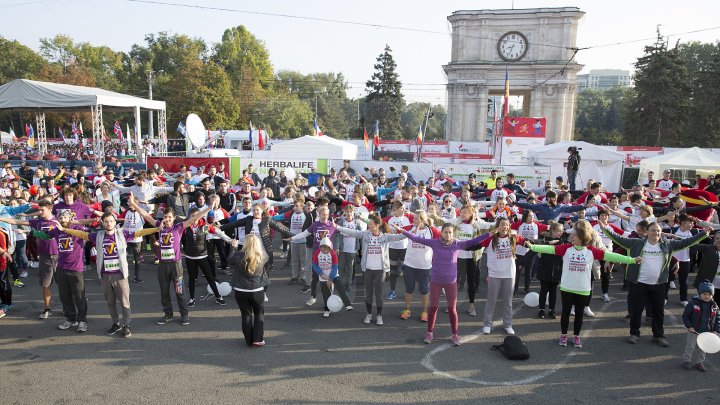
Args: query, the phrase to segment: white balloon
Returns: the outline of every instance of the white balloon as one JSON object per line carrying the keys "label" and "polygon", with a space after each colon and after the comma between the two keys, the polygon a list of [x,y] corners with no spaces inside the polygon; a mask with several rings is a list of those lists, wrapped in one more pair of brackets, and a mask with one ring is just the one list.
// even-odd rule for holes
{"label": "white balloon", "polygon": [[343,305],[343,303],[341,299],[338,295],[332,294],[328,299],[326,303],[326,304],[328,308],[331,312],[338,312],[342,309]]}
{"label": "white balloon", "polygon": [[525,304],[529,307],[538,307],[539,305],[539,294],[535,292],[531,292],[527,294],[526,294],[523,300]]}
{"label": "white balloon", "polygon": [[219,288],[218,288],[221,295],[222,296],[224,297],[230,294],[232,290],[232,289],[231,285],[227,282],[223,282],[219,284]]}
{"label": "white balloon", "polygon": [[[213,292],[210,284],[208,284],[206,289],[208,294],[213,294]],[[220,290],[220,284],[216,282],[216,285],[218,289],[219,292]]]}
{"label": "white balloon", "polygon": [[293,180],[297,177],[297,175],[294,168],[290,167],[284,169],[285,176],[288,180],[292,181]]}
{"label": "white balloon", "polygon": [[720,352],[720,336],[716,335],[711,332],[705,332],[699,334],[697,338],[697,344],[700,349],[707,353],[712,354]]}

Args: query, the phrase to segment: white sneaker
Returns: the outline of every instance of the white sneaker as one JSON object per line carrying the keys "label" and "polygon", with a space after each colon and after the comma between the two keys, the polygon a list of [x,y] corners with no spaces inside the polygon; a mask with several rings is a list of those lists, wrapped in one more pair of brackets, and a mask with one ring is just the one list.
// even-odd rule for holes
{"label": "white sneaker", "polygon": [[664,306],[668,305],[667,304],[667,301],[669,300],[665,299],[664,302]]}
{"label": "white sneaker", "polygon": [[688,305],[688,301],[681,301],[680,304],[684,307]]}
{"label": "white sneaker", "polygon": [[585,307],[584,310],[584,315],[589,317],[593,317],[595,316],[594,314],[589,307]]}
{"label": "white sneaker", "polygon": [[39,263],[34,261],[35,262],[30,262],[30,267],[34,268],[38,268],[39,267]]}
{"label": "white sneaker", "polygon": [[491,332],[491,327],[487,326],[484,326],[482,329],[482,333],[485,334],[490,334]]}
{"label": "white sneaker", "polygon": [[311,297],[306,301],[306,305],[311,306],[316,303],[316,298]]}
{"label": "white sneaker", "polygon": [[376,325],[380,326],[384,325],[383,320],[381,315],[378,315],[376,318]]}
{"label": "white sneaker", "polygon": [[372,315],[368,313],[364,319],[363,323],[366,324],[370,324],[372,320]]}
{"label": "white sneaker", "polygon": [[325,318],[329,318],[330,316],[330,311],[324,311],[323,313],[323,317]]}
{"label": "white sneaker", "polygon": [[264,294],[264,302],[268,302],[269,300],[268,296],[266,295],[268,294]]}
{"label": "white sneaker", "polygon": [[22,271],[19,276],[21,277],[19,278],[27,278],[28,276],[28,272],[26,271]]}
{"label": "white sneaker", "polygon": [[609,303],[610,301],[609,295],[607,293],[602,295],[602,298],[605,303]]}
{"label": "white sneaker", "polygon": [[672,289],[677,289],[676,283],[674,281],[670,281],[669,284],[669,288]]}
{"label": "white sneaker", "polygon": [[515,335],[515,332],[513,328],[511,327],[505,327],[504,330],[508,335]]}
{"label": "white sneaker", "polygon": [[575,314],[575,309],[574,304],[571,308],[570,315],[574,316]]}

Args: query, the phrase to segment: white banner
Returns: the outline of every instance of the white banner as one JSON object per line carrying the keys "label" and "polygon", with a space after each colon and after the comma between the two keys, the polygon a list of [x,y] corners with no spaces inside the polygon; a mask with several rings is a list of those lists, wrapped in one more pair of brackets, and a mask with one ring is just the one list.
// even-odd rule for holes
{"label": "white banner", "polygon": [[502,164],[509,164],[520,165],[529,163],[529,151],[535,149],[545,146],[545,138],[531,137],[507,136],[506,134],[500,141],[503,145],[498,145],[498,149],[502,151]]}
{"label": "white banner", "polygon": [[475,173],[477,181],[484,181],[484,179],[489,178],[491,170],[498,170],[498,176],[504,176],[509,173],[513,173],[517,181],[526,180],[528,188],[539,188],[544,185],[545,180],[550,179],[550,166],[514,165],[473,165],[451,164],[436,164],[437,169],[442,168],[446,170],[448,175],[452,176],[454,180],[464,182],[468,180],[469,174]]}
{"label": "white banner", "polygon": [[275,169],[278,174],[282,171],[292,167],[297,174],[304,173],[310,173],[314,167],[318,173],[324,174],[327,173],[327,165],[328,161],[325,159],[273,159],[257,158],[241,157],[239,160],[241,170],[247,168],[248,165],[253,164],[254,171],[261,178],[265,178],[271,168]]}
{"label": "white banner", "polygon": [[449,153],[472,154],[488,154],[490,147],[490,142],[467,142],[449,141],[448,145],[449,149]]}

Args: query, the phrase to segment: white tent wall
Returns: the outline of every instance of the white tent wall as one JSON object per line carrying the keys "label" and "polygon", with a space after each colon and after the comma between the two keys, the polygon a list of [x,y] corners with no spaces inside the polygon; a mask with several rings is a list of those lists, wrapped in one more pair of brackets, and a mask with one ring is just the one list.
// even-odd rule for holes
{"label": "white tent wall", "polygon": [[536,163],[550,166],[552,178],[560,176],[567,180],[567,171],[564,165],[568,159],[567,149],[572,145],[580,150],[581,162],[576,183],[577,189],[583,189],[588,180],[593,179],[602,183],[604,188],[613,192],[618,191],[621,185],[623,166],[625,155],[596,146],[592,144],[580,141],[574,141],[551,144],[530,152],[531,160]]}
{"label": "white tent wall", "polygon": [[357,146],[351,143],[342,141],[326,136],[309,136],[309,135],[273,145],[271,152],[274,158],[285,159],[301,158],[304,159],[312,158],[329,159],[357,159]]}
{"label": "white tent wall", "polygon": [[663,171],[667,169],[671,170],[694,171],[704,175],[720,173],[720,154],[699,148],[693,147],[694,148],[683,149],[670,153],[642,160],[640,163],[640,168],[638,181],[646,179],[649,171],[655,172],[655,178],[661,178]]}

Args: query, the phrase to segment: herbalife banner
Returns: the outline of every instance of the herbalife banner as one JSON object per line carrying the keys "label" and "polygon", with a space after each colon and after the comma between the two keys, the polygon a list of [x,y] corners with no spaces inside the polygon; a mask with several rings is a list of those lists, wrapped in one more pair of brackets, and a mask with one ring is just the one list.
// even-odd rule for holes
{"label": "herbalife banner", "polygon": [[278,174],[286,169],[290,168],[294,169],[297,174],[306,173],[310,173],[314,167],[317,173],[326,174],[328,170],[328,163],[327,159],[279,159],[251,158],[241,157],[241,158],[231,158],[232,167],[231,180],[235,183],[240,178],[242,171],[252,164],[254,169],[253,172],[257,173],[261,179],[267,177],[269,170],[274,169]]}

